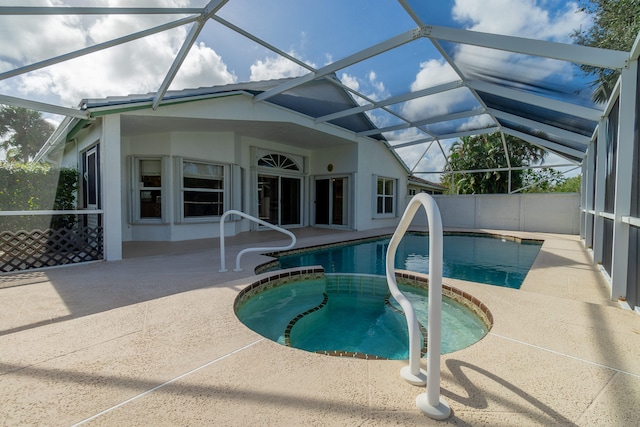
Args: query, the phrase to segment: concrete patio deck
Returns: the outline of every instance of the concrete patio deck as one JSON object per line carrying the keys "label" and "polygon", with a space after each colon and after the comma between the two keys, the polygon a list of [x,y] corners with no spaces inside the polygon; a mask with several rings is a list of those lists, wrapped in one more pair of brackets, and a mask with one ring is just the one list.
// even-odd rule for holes
{"label": "concrete patio deck", "polygon": [[[126,244],[124,261],[96,263],[0,276],[0,426],[44,425],[153,426],[339,425],[352,426],[421,425],[488,425],[492,426],[541,425],[617,426],[640,425],[640,316],[608,299],[608,288],[577,236],[499,231],[506,234],[546,240],[522,288],[516,290],[444,278],[444,282],[468,292],[486,304],[494,316],[494,327],[484,339],[468,348],[442,356],[442,394],[452,408],[452,417],[438,423],[418,412],[414,400],[425,388],[408,385],[398,375],[404,361],[373,361],[331,357],[288,348],[265,339],[242,325],[234,315],[233,302],[238,292],[256,279],[252,269],[269,258],[256,253],[243,257],[243,272],[232,272],[237,251],[256,241],[287,244],[281,236],[270,232],[245,233],[227,240],[227,273],[219,273],[218,239],[193,242]],[[364,233],[307,228],[294,230],[300,247],[393,232],[385,229]]]}

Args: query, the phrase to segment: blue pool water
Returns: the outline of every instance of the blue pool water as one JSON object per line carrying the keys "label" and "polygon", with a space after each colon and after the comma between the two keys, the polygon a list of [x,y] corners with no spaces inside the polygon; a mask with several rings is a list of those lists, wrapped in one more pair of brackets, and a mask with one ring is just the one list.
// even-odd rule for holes
{"label": "blue pool water", "polygon": [[[235,309],[238,318],[251,329],[272,340],[284,344],[287,327],[294,320],[294,326],[289,330],[290,346],[313,352],[341,351],[363,353],[391,359],[408,359],[407,322],[398,305],[392,298],[386,298],[388,290],[385,278],[381,277],[357,275],[326,275],[324,279],[297,281],[263,291],[252,297]],[[488,332],[485,324],[467,308],[448,298],[443,298],[442,315],[442,353],[448,353],[467,347],[482,338]],[[419,321],[424,328],[428,328],[428,290],[400,284],[400,288],[413,304]],[[311,312],[306,313],[319,305],[323,307]],[[295,320],[301,313],[305,313],[299,320]],[[328,297],[323,306],[324,294]]]}
{"label": "blue pool water", "polygon": [[[443,276],[458,279],[519,289],[541,247],[540,242],[519,242],[486,236],[453,234],[444,236],[443,245]],[[390,237],[338,246],[278,257],[279,268],[289,268],[303,266],[322,265],[327,273],[353,273],[385,275],[385,257]],[[429,236],[418,234],[406,234],[397,249],[395,267],[421,273],[428,273],[429,257]]]}

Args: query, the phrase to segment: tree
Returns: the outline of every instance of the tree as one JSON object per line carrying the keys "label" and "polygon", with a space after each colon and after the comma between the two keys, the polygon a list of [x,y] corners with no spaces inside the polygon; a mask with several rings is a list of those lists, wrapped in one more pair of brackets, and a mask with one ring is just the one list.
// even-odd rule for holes
{"label": "tree", "polygon": [[566,179],[563,183],[559,185],[555,188],[555,192],[581,192],[581,175],[579,175]]}
{"label": "tree", "polygon": [[563,184],[566,180],[562,172],[556,169],[544,167],[546,168],[525,170],[522,175],[522,183],[524,187],[523,192],[530,193],[545,193],[554,192],[557,187]]}
{"label": "tree", "polygon": [[[580,10],[593,16],[593,25],[585,29],[575,29],[571,35],[572,39],[578,44],[602,48],[629,51],[633,45],[640,29],[640,0],[580,0]],[[595,89],[593,99],[597,102],[606,102],[609,98],[618,79],[619,71],[583,65],[580,67],[585,73],[596,77],[592,84]]]}
{"label": "tree", "polygon": [[540,169],[531,169],[524,171],[523,178],[523,182],[524,188],[523,193],[539,193],[562,192],[581,192],[581,174],[568,178],[559,170],[550,168],[542,168]]}
{"label": "tree", "polygon": [[[498,168],[505,168],[510,164],[513,168],[527,166],[541,162],[547,154],[542,148],[536,147],[518,138],[509,135],[505,135],[506,146],[509,154],[509,164],[504,148],[502,138],[500,133],[489,134],[463,137],[452,145],[448,158],[447,172],[442,175],[441,182],[445,187],[449,188],[449,193],[472,194],[509,193],[509,170],[491,170]],[[511,189],[522,187],[523,170],[512,170],[511,175]],[[454,173],[454,171],[473,171],[478,169],[482,172],[471,172]],[[452,175],[454,182],[453,189],[451,185]]]}
{"label": "tree", "polygon": [[54,126],[43,119],[40,112],[20,107],[10,106],[3,106],[0,110],[0,149],[7,151],[7,158],[20,161],[26,163],[34,157],[47,139],[54,130]]}

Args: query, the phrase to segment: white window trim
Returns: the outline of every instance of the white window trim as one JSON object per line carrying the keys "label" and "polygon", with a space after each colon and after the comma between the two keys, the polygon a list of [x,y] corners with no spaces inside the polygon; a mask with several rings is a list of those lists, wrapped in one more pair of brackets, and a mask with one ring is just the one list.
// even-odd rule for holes
{"label": "white window trim", "polygon": [[[167,162],[165,156],[137,156],[135,155],[130,157],[131,190],[130,205],[130,223],[135,224],[167,224],[167,219],[168,190],[167,181],[168,183]],[[145,189],[139,179],[141,171],[140,168],[141,161],[146,160],[160,160],[161,170],[161,187],[147,187],[150,189],[159,189],[161,192],[161,214],[160,218],[145,218],[141,217],[140,192]]]}
{"label": "white window trim", "polygon": [[183,162],[192,162],[219,166],[223,168],[223,187],[221,191],[223,194],[222,198],[223,202],[223,213],[231,208],[231,174],[231,169],[230,165],[223,163],[208,160],[179,157],[175,157],[175,173],[176,209],[176,223],[190,224],[219,222],[222,215],[194,217],[184,217],[184,194],[185,190],[183,176]]}
{"label": "white window trim", "polygon": [[[271,150],[257,147],[253,147],[253,158],[254,156],[253,164],[257,169],[265,171],[278,171],[278,173],[288,173],[296,175],[306,175],[307,171],[307,161],[305,156],[290,153],[280,152],[276,150]],[[271,167],[259,166],[258,165],[259,160],[268,155],[280,155],[288,158],[294,162],[298,166],[299,170],[297,171],[289,169],[283,169]]]}
{"label": "white window trim", "polygon": [[[395,218],[397,215],[398,191],[398,179],[384,176],[373,175],[373,187],[372,191],[373,195],[372,200],[372,216],[374,219]],[[377,188],[378,180],[382,179],[394,182],[393,183],[392,208],[392,212],[388,213],[378,213],[377,206],[378,195]]]}

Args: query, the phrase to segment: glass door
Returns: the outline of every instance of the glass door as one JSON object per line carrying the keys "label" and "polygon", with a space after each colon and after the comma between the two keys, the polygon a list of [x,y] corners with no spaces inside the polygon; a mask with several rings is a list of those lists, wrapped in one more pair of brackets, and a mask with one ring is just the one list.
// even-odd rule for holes
{"label": "glass door", "polygon": [[270,176],[260,175],[258,177],[258,217],[262,220],[274,224],[279,224],[278,203],[279,205],[279,193],[278,178]]}
{"label": "glass door", "polygon": [[347,177],[336,178],[316,179],[315,184],[315,194],[316,198],[315,205],[315,221],[316,225],[348,225],[348,178]]}
{"label": "glass door", "polygon": [[280,225],[301,225],[301,179],[299,178],[280,177],[281,192],[282,196],[280,206]]}
{"label": "glass door", "polygon": [[316,225],[330,225],[330,219],[329,213],[330,209],[330,179],[316,179],[315,184],[315,194],[316,198],[315,203],[315,221]]}
{"label": "glass door", "polygon": [[302,187],[300,178],[266,175],[258,174],[258,214],[259,218],[265,221],[279,226],[296,225],[301,225],[301,191]]}

